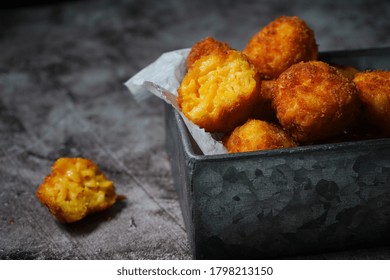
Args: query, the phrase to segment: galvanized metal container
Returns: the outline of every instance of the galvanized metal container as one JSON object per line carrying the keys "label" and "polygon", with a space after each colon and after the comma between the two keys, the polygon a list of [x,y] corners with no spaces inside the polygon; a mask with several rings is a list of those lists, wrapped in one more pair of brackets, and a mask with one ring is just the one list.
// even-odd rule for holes
{"label": "galvanized metal container", "polygon": [[[279,258],[302,254],[364,247],[390,243],[390,139],[380,139],[306,146],[284,149],[245,153],[205,156],[200,153],[188,132],[179,114],[167,106],[166,114],[167,148],[170,157],[175,187],[179,194],[184,220],[195,259],[250,259]],[[353,66],[361,70],[370,69],[390,69],[390,48],[383,49],[329,52],[320,54],[321,61]]]}

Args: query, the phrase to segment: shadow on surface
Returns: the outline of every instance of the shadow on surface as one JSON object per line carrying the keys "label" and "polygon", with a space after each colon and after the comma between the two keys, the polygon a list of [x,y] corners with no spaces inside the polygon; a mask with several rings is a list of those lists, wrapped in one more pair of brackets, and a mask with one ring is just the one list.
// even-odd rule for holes
{"label": "shadow on surface", "polygon": [[59,226],[65,230],[73,236],[88,234],[95,230],[104,223],[109,221],[115,218],[128,204],[128,200],[120,200],[115,203],[112,207],[106,210],[92,214],[77,222],[69,224],[63,224],[59,223]]}

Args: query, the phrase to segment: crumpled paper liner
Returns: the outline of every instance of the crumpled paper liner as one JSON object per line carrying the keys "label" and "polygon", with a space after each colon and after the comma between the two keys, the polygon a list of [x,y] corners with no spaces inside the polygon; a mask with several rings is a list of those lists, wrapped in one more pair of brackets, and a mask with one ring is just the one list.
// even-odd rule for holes
{"label": "crumpled paper liner", "polygon": [[186,59],[190,50],[191,49],[182,49],[162,54],[158,59],[140,71],[128,80],[125,84],[131,93],[137,101],[141,101],[147,98],[153,94],[174,107],[180,114],[193,138],[205,156],[206,155],[211,155],[228,153],[227,151],[221,142],[217,140],[217,136],[208,133],[203,129],[193,123],[185,117],[180,110],[177,103],[176,98],[178,94],[177,91],[186,72]]}

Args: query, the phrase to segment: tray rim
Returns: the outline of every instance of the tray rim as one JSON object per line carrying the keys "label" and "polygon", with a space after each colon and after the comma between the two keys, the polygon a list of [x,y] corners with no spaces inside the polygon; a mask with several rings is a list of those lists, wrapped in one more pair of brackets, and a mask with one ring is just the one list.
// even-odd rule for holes
{"label": "tray rim", "polygon": [[352,49],[336,50],[323,51],[319,52],[319,58],[334,57],[345,57],[346,55],[351,56],[375,55],[381,54],[388,55],[390,56],[390,46],[386,46],[382,47],[372,48]]}
{"label": "tray rim", "polygon": [[183,143],[184,149],[188,157],[195,160],[200,161],[229,160],[233,160],[247,158],[255,158],[279,156],[297,154],[311,153],[328,151],[354,149],[352,148],[360,147],[364,144],[368,147],[384,145],[390,145],[390,138],[382,138],[365,140],[351,141],[347,141],[338,143],[324,144],[317,144],[287,148],[283,148],[271,150],[263,150],[247,152],[233,153],[210,155],[200,155],[195,153],[192,147],[189,133],[180,115],[175,110],[174,115],[180,132],[183,136]]}

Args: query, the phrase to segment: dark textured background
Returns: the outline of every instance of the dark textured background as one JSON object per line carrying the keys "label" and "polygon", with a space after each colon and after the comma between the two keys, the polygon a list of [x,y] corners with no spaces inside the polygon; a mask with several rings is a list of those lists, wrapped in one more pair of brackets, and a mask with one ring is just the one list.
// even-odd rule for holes
{"label": "dark textured background", "polygon": [[[177,196],[173,186],[170,166],[165,149],[163,113],[162,103],[154,98],[137,105],[123,85],[126,80],[166,51],[190,46],[198,40],[209,35],[228,42],[235,48],[242,49],[250,37],[278,15],[299,15],[315,32],[320,51],[390,46],[390,1],[367,0],[334,2],[320,1],[119,1],[99,0],[95,1],[62,1],[56,4],[24,6],[17,0],[11,8],[1,4],[0,17],[0,259],[187,259],[191,257]],[[105,212],[97,214],[75,224],[66,226],[58,223],[33,195],[55,160],[62,156],[83,156],[94,160],[116,185],[118,192],[125,195],[127,199]],[[372,249],[313,256],[300,256],[300,258],[390,258],[389,248]]]}

